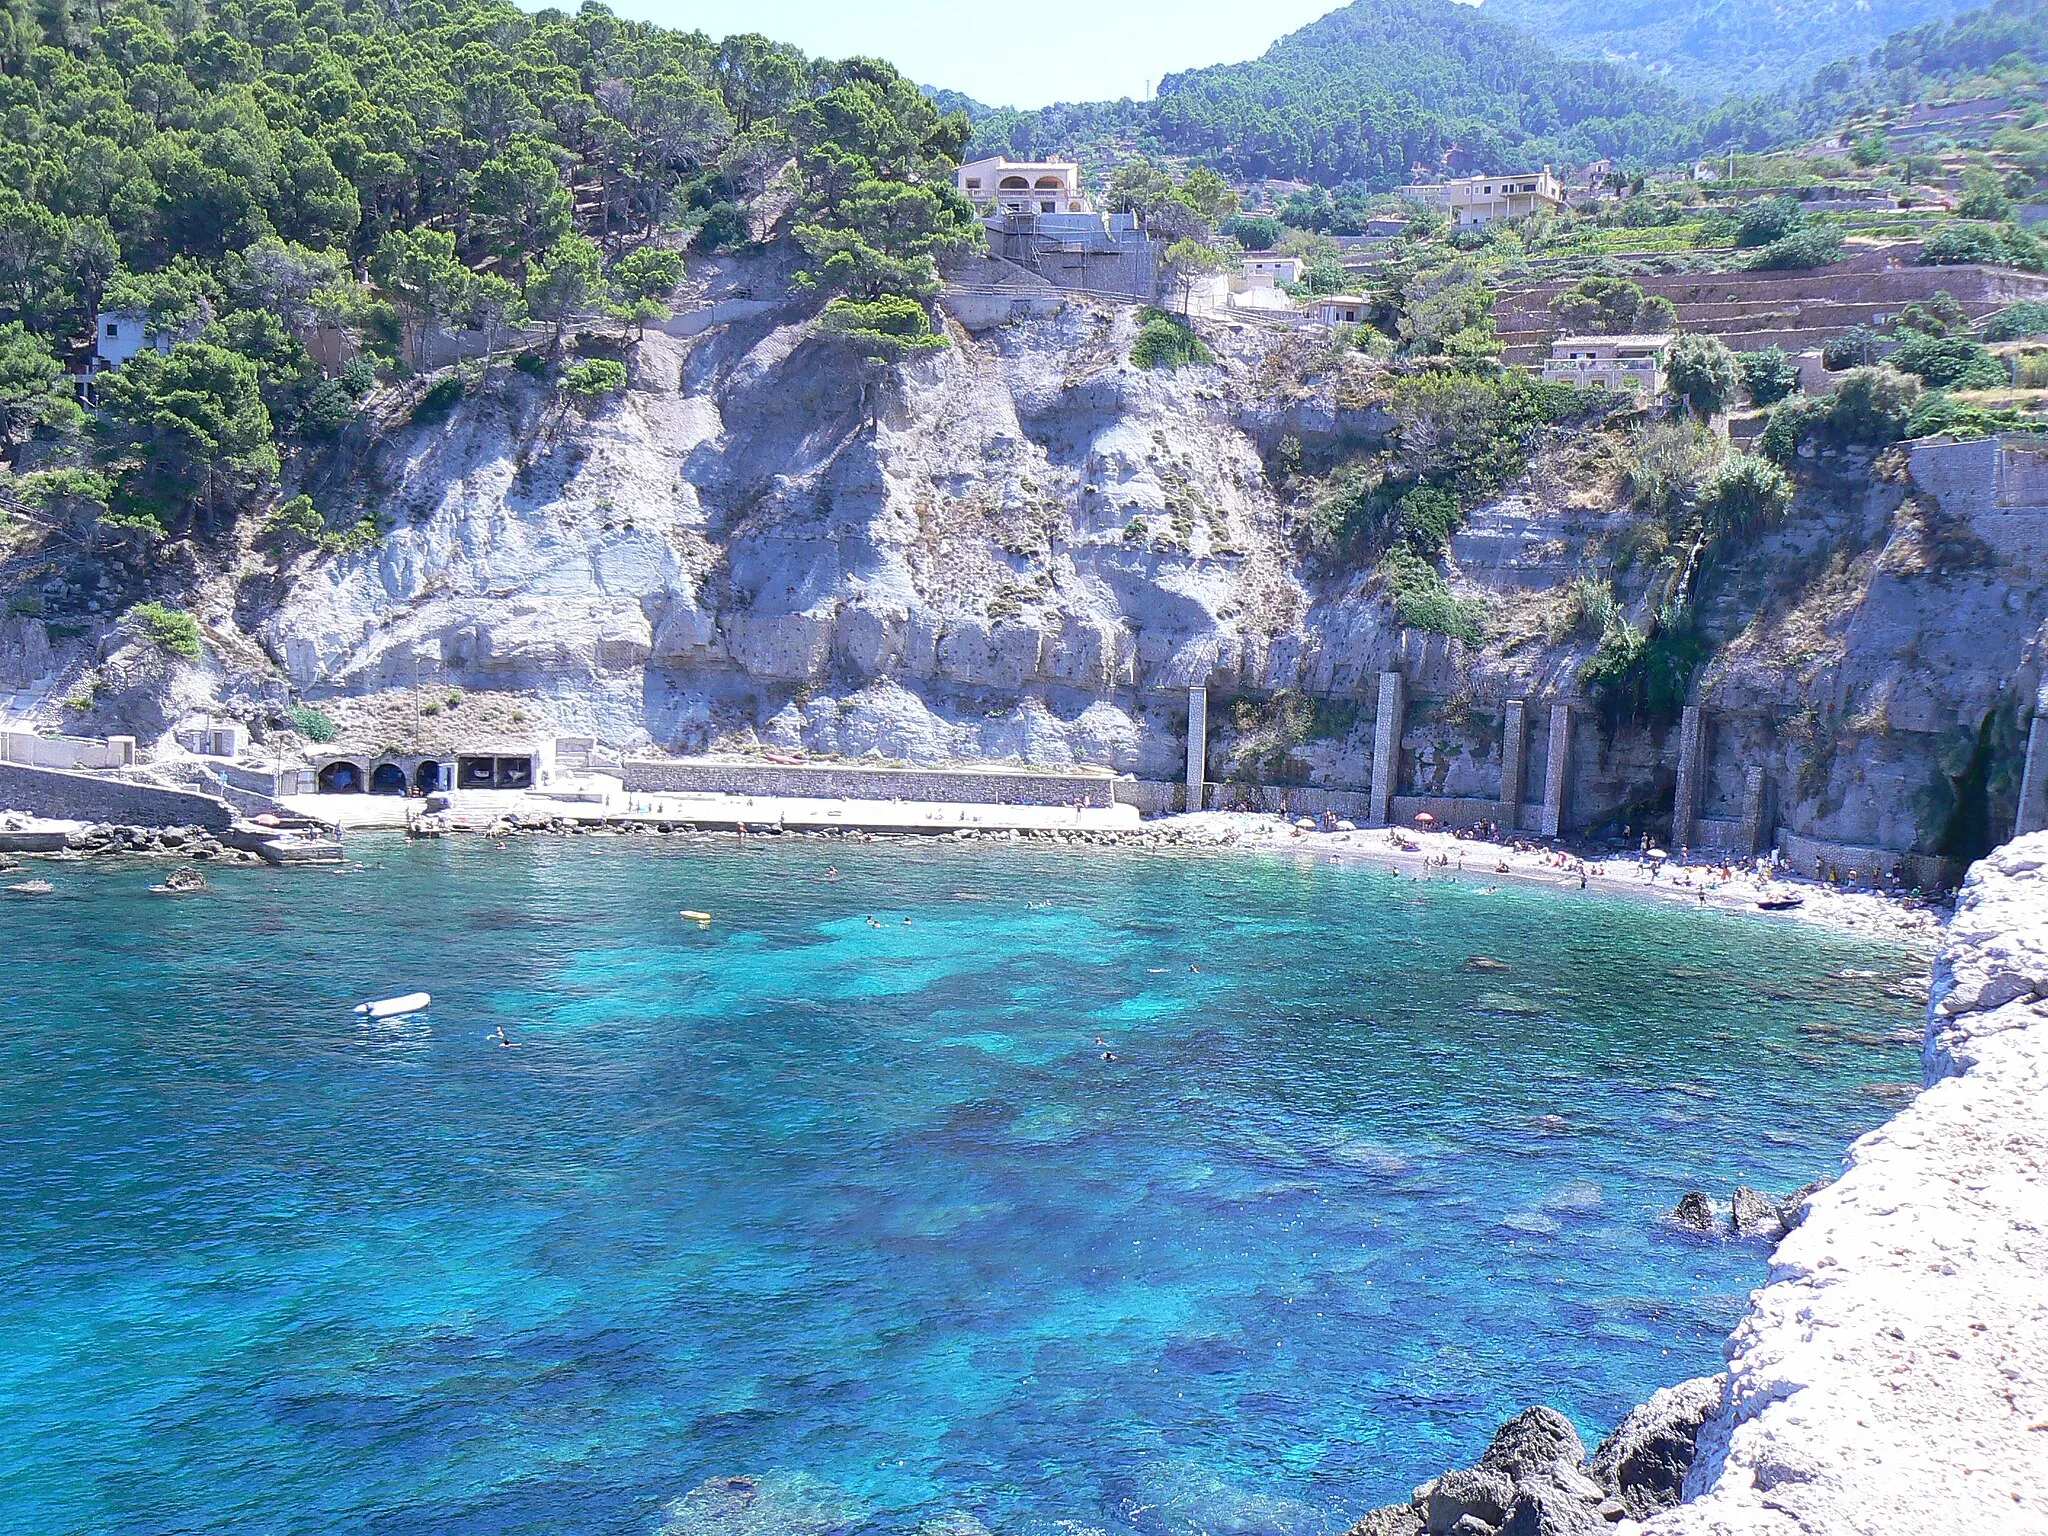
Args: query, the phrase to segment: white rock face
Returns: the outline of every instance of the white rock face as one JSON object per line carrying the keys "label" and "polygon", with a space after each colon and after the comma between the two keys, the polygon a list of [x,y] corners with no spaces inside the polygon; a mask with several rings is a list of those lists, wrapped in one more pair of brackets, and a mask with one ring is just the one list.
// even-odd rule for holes
{"label": "white rock face", "polygon": [[1926,1052],[1928,1086],[1912,1106],[1852,1147],[1845,1176],[1812,1198],[1807,1219],[1775,1251],[1771,1279],[1730,1341],[1728,1383],[1720,1413],[1704,1427],[1683,1504],[1646,1524],[1645,1536],[1934,1536],[2039,1536],[2048,1530],[2048,833],[2012,842],[1973,867],[1934,975]]}

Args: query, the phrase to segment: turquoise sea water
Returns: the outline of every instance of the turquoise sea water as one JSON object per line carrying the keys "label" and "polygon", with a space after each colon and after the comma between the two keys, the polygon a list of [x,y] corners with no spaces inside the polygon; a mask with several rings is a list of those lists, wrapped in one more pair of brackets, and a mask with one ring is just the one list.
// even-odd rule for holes
{"label": "turquoise sea water", "polygon": [[[1676,1232],[1657,1219],[1687,1187],[1787,1189],[1836,1168],[1845,1144],[1890,1112],[1873,1085],[1913,1079],[1915,1011],[1877,989],[1910,966],[1899,954],[1782,923],[1541,891],[1432,884],[1303,860],[1079,855],[912,846],[467,840],[416,846],[362,838],[346,874],[221,871],[210,896],[150,897],[146,869],[52,866],[56,896],[0,898],[0,1145],[8,1180],[0,1217],[0,1530],[27,1532],[649,1533],[692,1523],[670,1503],[710,1476],[758,1475],[794,1525],[896,1532],[963,1510],[1002,1536],[1325,1533],[1483,1447],[1497,1421],[1532,1400],[1556,1403],[1592,1438],[1654,1387],[1712,1368],[1764,1251]],[[365,1026],[348,1004],[421,987],[436,995],[422,1019]]]}

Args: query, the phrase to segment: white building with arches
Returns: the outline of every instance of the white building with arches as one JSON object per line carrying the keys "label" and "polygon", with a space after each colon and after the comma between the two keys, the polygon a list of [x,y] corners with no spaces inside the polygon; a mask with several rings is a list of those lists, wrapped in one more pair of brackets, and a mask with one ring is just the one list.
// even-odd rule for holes
{"label": "white building with arches", "polygon": [[1066,161],[1020,162],[997,156],[961,165],[956,172],[956,187],[979,208],[1014,214],[1067,214],[1095,212],[1092,205],[1080,189],[1078,163]]}

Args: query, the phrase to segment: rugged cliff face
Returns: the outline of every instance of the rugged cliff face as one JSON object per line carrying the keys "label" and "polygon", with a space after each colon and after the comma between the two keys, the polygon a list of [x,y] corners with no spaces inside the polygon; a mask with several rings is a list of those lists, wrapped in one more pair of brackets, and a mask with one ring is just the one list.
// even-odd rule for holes
{"label": "rugged cliff face", "polygon": [[[1678,755],[1670,716],[1619,717],[1579,683],[1601,629],[1574,606],[1573,578],[1607,582],[1638,619],[1653,567],[1627,477],[1626,431],[1550,430],[1528,470],[1472,515],[1452,544],[1452,591],[1486,605],[1483,645],[1400,626],[1372,571],[1309,552],[1298,525],[1344,465],[1399,438],[1372,363],[1297,332],[1245,324],[1213,330],[1216,365],[1159,373],[1131,365],[1132,312],[1075,300],[1049,316],[989,327],[893,369],[865,361],[806,323],[770,260],[718,266],[671,322],[631,349],[631,388],[587,412],[551,386],[502,366],[437,417],[414,386],[378,399],[373,426],[304,467],[303,481],[336,527],[374,513],[389,531],[358,554],[285,556],[251,536],[176,576],[211,640],[204,664],[176,667],[98,614],[56,627],[14,605],[4,682],[46,722],[158,733],[184,711],[217,706],[262,722],[293,692],[373,741],[427,690],[464,690],[484,719],[595,734],[615,748],[686,751],[751,743],[855,756],[1099,764],[1153,778],[1180,777],[1188,684],[1211,688],[1210,778],[1359,790],[1369,785],[1378,677],[1399,669],[1410,694],[1398,789],[1485,801],[1501,794],[1504,705],[1531,700],[1522,782],[1543,782],[1549,702],[1573,701],[1582,721],[1569,761],[1572,824],[1659,827],[1668,818]],[[1704,816],[1735,819],[1760,767],[1782,823],[1807,836],[1889,849],[1972,854],[2009,829],[2048,607],[2048,483],[2019,449],[1976,443],[1811,457],[1783,525],[1741,544],[1703,582]]]}

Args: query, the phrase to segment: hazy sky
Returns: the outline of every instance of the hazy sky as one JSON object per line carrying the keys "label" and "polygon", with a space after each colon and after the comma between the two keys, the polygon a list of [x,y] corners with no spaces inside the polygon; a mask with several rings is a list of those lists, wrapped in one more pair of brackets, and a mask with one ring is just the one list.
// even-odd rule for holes
{"label": "hazy sky", "polygon": [[[922,84],[955,89],[992,105],[1039,106],[1054,102],[1139,97],[1166,72],[1255,57],[1279,37],[1345,2],[1341,0],[1267,0],[1251,4],[1221,0],[1039,0],[1027,5],[969,5],[946,0],[608,0],[617,14],[721,37],[731,32],[757,32],[827,57],[863,54],[885,58]],[[572,11],[577,0],[553,0]]]}

